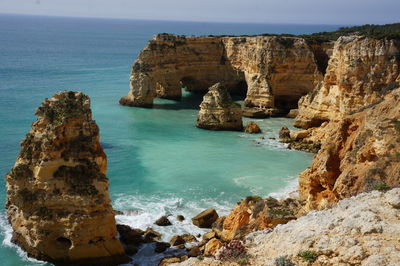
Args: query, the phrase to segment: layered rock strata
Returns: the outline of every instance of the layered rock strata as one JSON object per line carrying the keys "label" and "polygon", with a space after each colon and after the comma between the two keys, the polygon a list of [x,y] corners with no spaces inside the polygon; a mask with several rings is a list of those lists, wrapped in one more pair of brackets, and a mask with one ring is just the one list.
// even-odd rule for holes
{"label": "layered rock strata", "polygon": [[297,102],[300,97],[311,91],[322,78],[313,50],[304,39],[295,37],[265,36],[241,37],[225,37],[221,36],[199,37],[189,37],[166,34],[159,34],[152,39],[140,53],[132,68],[130,83],[131,89],[126,97],[121,98],[120,103],[129,106],[152,107],[154,97],[177,99],[181,97],[181,88],[196,92],[206,92],[208,87],[218,82],[224,84],[231,93],[239,93],[246,94],[245,105],[253,109],[246,113],[250,116],[267,116],[279,113],[279,110],[288,110],[297,107]]}
{"label": "layered rock strata", "polygon": [[313,161],[312,166],[303,172],[299,178],[299,188],[301,196],[306,201],[306,209],[319,209],[327,207],[338,200],[347,197],[366,191],[378,188],[387,188],[400,186],[400,88],[396,88],[386,95],[382,101],[361,111],[354,114],[345,116],[341,121],[325,123],[323,127],[315,129],[311,138],[323,140],[321,149]]}
{"label": "layered rock strata", "polygon": [[385,39],[379,40],[372,39],[361,36],[342,36],[335,42],[333,52],[330,58],[324,79],[315,89],[305,96],[299,101],[299,113],[296,118],[295,126],[303,128],[317,127],[325,121],[340,120],[345,115],[355,112],[361,108],[380,101],[387,92],[397,87],[400,81],[400,57],[399,44],[394,40],[389,40]]}
{"label": "layered rock strata", "polygon": [[58,265],[63,264],[85,265],[96,264],[116,265],[128,261],[124,254],[124,250],[118,239],[114,214],[110,202],[106,173],[107,163],[105,155],[99,141],[99,129],[91,115],[89,97],[79,92],[66,91],[55,94],[51,99],[46,99],[36,111],[38,118],[32,125],[32,129],[21,143],[21,149],[14,167],[6,177],[7,185],[7,197],[6,206],[9,221],[13,229],[13,241],[28,252],[29,256],[52,262]]}
{"label": "layered rock strata", "polygon": [[226,88],[219,83],[218,83],[209,88],[208,93],[203,97],[203,101],[200,105],[200,109],[197,121],[196,126],[200,128],[212,130],[235,130],[239,131],[243,130],[242,115],[242,110],[240,105],[232,101],[232,100]]}

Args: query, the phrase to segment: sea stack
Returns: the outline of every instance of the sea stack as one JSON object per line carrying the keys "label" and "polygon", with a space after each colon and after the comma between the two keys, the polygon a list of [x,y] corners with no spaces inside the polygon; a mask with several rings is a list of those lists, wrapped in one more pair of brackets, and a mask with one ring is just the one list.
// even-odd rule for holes
{"label": "sea stack", "polygon": [[210,87],[208,93],[206,93],[201,104],[196,126],[200,128],[211,130],[226,130],[241,131],[243,130],[242,115],[242,110],[239,104],[233,102],[227,90],[224,86],[219,83],[217,83]]}
{"label": "sea stack", "polygon": [[44,100],[41,106],[35,111],[38,118],[32,125],[32,129],[21,143],[21,150],[13,168],[6,176],[7,185],[7,198],[6,207],[9,221],[13,229],[13,242],[19,245],[32,257],[54,263],[58,265],[63,264],[85,265],[98,264],[116,265],[127,262],[123,247],[117,238],[116,222],[110,202],[106,172],[107,165],[106,156],[99,142],[99,128],[92,118],[89,97],[79,92],[65,91],[55,94],[52,98]]}

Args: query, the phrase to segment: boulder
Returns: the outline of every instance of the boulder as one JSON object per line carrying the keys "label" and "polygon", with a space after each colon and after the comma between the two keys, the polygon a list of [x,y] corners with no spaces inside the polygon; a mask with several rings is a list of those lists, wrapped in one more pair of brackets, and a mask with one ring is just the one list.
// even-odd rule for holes
{"label": "boulder", "polygon": [[211,130],[228,130],[241,131],[243,130],[242,117],[242,112],[241,108],[239,104],[233,102],[226,88],[219,83],[218,83],[209,88],[208,93],[204,96],[201,104],[196,126],[200,128]]}
{"label": "boulder", "polygon": [[155,224],[159,226],[168,226],[172,225],[172,224],[166,216],[161,216],[160,218],[155,221]]}
{"label": "boulder", "polygon": [[151,228],[147,228],[145,232],[144,233],[144,242],[147,243],[155,242],[160,240],[162,235],[162,234],[159,233],[155,231]]}
{"label": "boulder", "polygon": [[182,244],[185,244],[186,242],[182,236],[180,235],[176,235],[172,237],[170,241],[170,244],[173,246],[178,246]]}
{"label": "boulder", "polygon": [[189,247],[188,253],[188,257],[197,257],[201,255],[202,253],[199,247],[198,246],[194,246],[190,248]]}
{"label": "boulder", "polygon": [[204,255],[206,256],[210,256],[215,255],[218,251],[219,249],[223,247],[223,243],[219,240],[215,238],[214,238],[209,241],[208,242],[205,246]]}
{"label": "boulder", "polygon": [[142,243],[143,243],[144,239],[143,237],[144,231],[143,231],[139,229],[133,229],[127,225],[117,224],[117,229],[120,235],[120,238],[123,243],[130,245],[138,245]]}
{"label": "boulder", "polygon": [[210,232],[208,232],[203,235],[202,239],[208,241],[211,239],[216,237],[216,233],[212,231]]}
{"label": "boulder", "polygon": [[251,121],[249,121],[246,125],[245,129],[245,133],[256,134],[262,133],[261,129],[260,128],[255,122]]}
{"label": "boulder", "polygon": [[192,223],[197,226],[201,228],[211,228],[211,226],[218,218],[219,217],[216,211],[214,211],[216,210],[211,208],[204,211],[192,218]]}
{"label": "boulder", "polygon": [[296,140],[300,140],[308,137],[309,135],[309,131],[307,130],[297,130],[299,131],[294,131],[290,132],[290,138]]}
{"label": "boulder", "polygon": [[181,222],[185,220],[185,217],[182,215],[177,215],[176,219]]}
{"label": "boulder", "polygon": [[279,136],[280,142],[287,143],[291,141],[290,130],[286,127],[282,127],[280,131],[279,132]]}

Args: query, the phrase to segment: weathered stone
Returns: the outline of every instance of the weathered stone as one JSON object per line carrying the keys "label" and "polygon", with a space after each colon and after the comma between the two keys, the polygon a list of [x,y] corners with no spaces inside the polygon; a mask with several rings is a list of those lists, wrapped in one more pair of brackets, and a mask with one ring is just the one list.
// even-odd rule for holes
{"label": "weathered stone", "polygon": [[365,191],[370,191],[375,189],[395,187],[400,185],[400,162],[398,152],[400,148],[399,136],[400,128],[400,88],[393,90],[385,96],[383,101],[360,112],[346,116],[341,120],[337,122],[332,121],[323,128],[323,143],[321,149],[313,161],[312,166],[301,174],[299,178],[299,191],[302,198],[307,201],[306,209],[319,209],[327,207],[339,200]]}
{"label": "weathered stone", "polygon": [[279,132],[279,138],[281,142],[286,143],[290,142],[291,140],[290,134],[290,130],[286,127],[282,127],[280,131]]}
{"label": "weathered stone", "polygon": [[162,234],[159,233],[155,231],[151,228],[147,228],[145,232],[144,233],[143,238],[144,236],[144,242],[147,243],[155,242],[160,240],[162,235]]}
{"label": "weathered stone", "polygon": [[294,131],[290,132],[290,138],[296,140],[300,140],[305,138],[309,136],[309,132],[306,130],[297,130],[299,131]]}
{"label": "weathered stone", "polygon": [[170,244],[173,246],[177,246],[183,244],[187,243],[186,242],[182,236],[180,235],[176,235],[172,237],[170,241]]}
{"label": "weathered stone", "polygon": [[202,253],[199,247],[198,246],[194,246],[190,248],[188,252],[188,257],[196,257],[201,255]]}
{"label": "weathered stone", "polygon": [[38,119],[32,125],[32,129],[21,143],[21,150],[15,165],[11,171],[6,177],[7,185],[7,201],[6,206],[9,221],[13,229],[13,242],[17,244],[27,252],[29,256],[57,264],[62,262],[71,264],[92,263],[115,265],[128,262],[129,258],[124,255],[124,248],[118,240],[114,212],[111,206],[108,189],[108,180],[105,174],[107,166],[105,155],[99,141],[99,129],[92,117],[89,97],[79,92],[65,91],[55,94],[52,98],[44,100],[36,112]]}
{"label": "weathered stone", "polygon": [[[317,59],[314,55],[314,50],[303,38],[278,36],[226,37],[217,36],[209,37],[189,37],[166,34],[159,34],[153,38],[141,52],[132,68],[130,83],[131,89],[127,97],[123,97],[120,102],[125,105],[148,107],[152,105],[154,97],[176,99],[181,97],[181,88],[191,91],[200,92],[206,92],[208,87],[218,82],[225,84],[230,93],[246,93],[245,106],[252,108],[271,109],[270,113],[274,113],[273,109],[290,109],[297,108],[298,99],[313,89],[318,82],[322,80],[322,76],[318,70]],[[324,49],[320,48],[320,52],[324,53]],[[269,115],[264,113],[263,117]]]}
{"label": "weathered stone", "polygon": [[155,221],[155,224],[159,226],[167,226],[172,225],[172,224],[166,216],[161,216],[160,218]]}
{"label": "weathered stone", "polygon": [[192,218],[192,223],[197,226],[201,228],[211,228],[211,226],[218,218],[219,217],[215,209],[208,209],[204,211]]}
{"label": "weathered stone", "polygon": [[211,239],[216,237],[216,233],[212,231],[210,232],[205,233],[202,237],[203,240],[208,241]]}
{"label": "weathered stone", "polygon": [[289,198],[284,200],[279,201],[271,197],[263,200],[261,197],[248,197],[239,202],[238,204],[231,212],[223,222],[223,229],[220,235],[222,240],[227,241],[234,239],[242,239],[250,232],[274,227],[280,224],[286,223],[296,218],[301,208],[301,203],[297,200]]}
{"label": "weathered stone", "polygon": [[219,240],[215,238],[212,238],[210,241],[209,240],[205,246],[204,255],[207,256],[215,255],[220,248],[223,247],[223,243]]}
{"label": "weathered stone", "polygon": [[323,82],[307,95],[302,98],[299,102],[299,114],[296,118],[295,122],[295,126],[303,128],[318,127],[325,121],[336,121],[342,119],[344,115],[353,113],[365,107],[381,101],[386,92],[398,87],[399,83],[398,77],[400,73],[399,64],[397,57],[400,51],[396,41],[384,39],[380,40],[372,39],[361,36],[342,36],[335,43],[332,56],[331,55]]}
{"label": "weathered stone", "polygon": [[245,133],[256,134],[262,133],[261,129],[260,128],[255,122],[251,121],[249,121],[246,125],[245,129]]}
{"label": "weathered stone", "polygon": [[210,87],[210,88],[207,94],[203,97],[203,101],[200,105],[200,109],[197,121],[196,126],[200,128],[212,130],[236,130],[240,131],[243,130],[242,117],[242,113],[240,105],[233,102],[230,96],[225,87],[218,83]]}

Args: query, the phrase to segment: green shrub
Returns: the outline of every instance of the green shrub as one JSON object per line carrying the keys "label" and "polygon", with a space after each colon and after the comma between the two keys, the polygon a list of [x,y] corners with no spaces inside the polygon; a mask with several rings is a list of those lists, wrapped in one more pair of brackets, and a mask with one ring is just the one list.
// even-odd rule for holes
{"label": "green shrub", "polygon": [[312,262],[316,261],[316,260],[318,256],[316,252],[312,250],[306,250],[308,251],[303,251],[298,254],[298,256],[302,258],[304,260],[308,262]]}
{"label": "green shrub", "polygon": [[380,183],[382,184],[378,184],[373,187],[374,190],[385,191],[390,190],[391,188],[391,187],[384,183]]}

